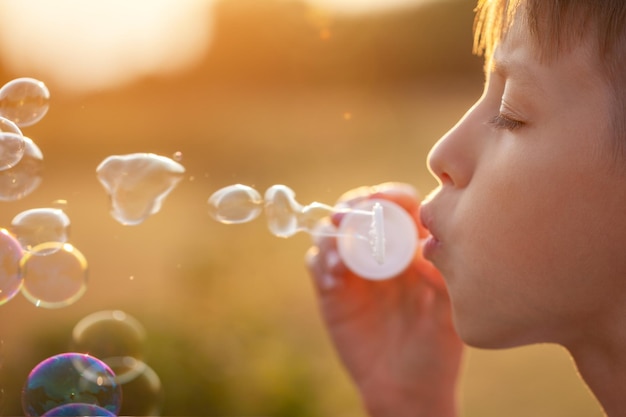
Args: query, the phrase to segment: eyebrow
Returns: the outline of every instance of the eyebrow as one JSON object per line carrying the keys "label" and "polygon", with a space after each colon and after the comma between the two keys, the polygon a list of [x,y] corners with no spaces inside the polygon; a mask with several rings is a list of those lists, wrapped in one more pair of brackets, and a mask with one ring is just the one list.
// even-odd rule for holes
{"label": "eyebrow", "polygon": [[513,78],[524,86],[532,87],[543,91],[543,89],[536,77],[528,68],[528,67],[516,61],[512,61],[505,59],[498,59],[494,54],[485,69],[490,73],[495,73],[505,79]]}

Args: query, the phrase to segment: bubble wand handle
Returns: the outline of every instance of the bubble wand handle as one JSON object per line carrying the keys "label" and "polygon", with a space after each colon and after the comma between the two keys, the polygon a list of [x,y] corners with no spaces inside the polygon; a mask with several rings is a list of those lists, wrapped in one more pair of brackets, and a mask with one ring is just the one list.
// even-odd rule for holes
{"label": "bubble wand handle", "polygon": [[[355,211],[347,213],[340,222],[338,230],[337,243],[339,255],[349,269],[361,277],[372,280],[382,280],[392,278],[403,272],[413,260],[418,247],[417,229],[414,220],[404,209],[389,200],[379,199],[369,199],[361,202],[355,207]],[[364,211],[372,213],[371,220],[367,220],[362,215],[355,214]],[[356,237],[364,235],[371,236],[367,241]]]}

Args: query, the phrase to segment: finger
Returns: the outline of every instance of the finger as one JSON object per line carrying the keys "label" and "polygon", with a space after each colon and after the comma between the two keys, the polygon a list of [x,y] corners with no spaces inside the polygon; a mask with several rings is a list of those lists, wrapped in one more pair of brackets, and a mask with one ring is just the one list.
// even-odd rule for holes
{"label": "finger", "polygon": [[341,262],[337,253],[333,252],[326,253],[321,251],[318,246],[313,246],[305,253],[305,262],[316,288],[319,293],[325,293],[337,289],[341,284],[341,273],[336,273],[342,269]]}
{"label": "finger", "polygon": [[328,291],[336,288],[340,285],[347,270],[341,259],[337,250],[336,236],[337,232],[335,227],[328,221],[320,221],[313,231],[314,246],[308,250],[305,256],[305,260],[309,270],[319,291]]}

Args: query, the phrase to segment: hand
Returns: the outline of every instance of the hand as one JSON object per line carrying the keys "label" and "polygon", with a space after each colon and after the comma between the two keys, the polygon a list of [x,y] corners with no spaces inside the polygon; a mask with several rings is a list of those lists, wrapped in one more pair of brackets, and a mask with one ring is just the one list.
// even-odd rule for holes
{"label": "hand", "polygon": [[[373,416],[435,416],[440,417],[456,415],[455,393],[463,349],[462,343],[454,330],[451,319],[450,302],[442,277],[432,264],[422,258],[418,251],[412,264],[398,276],[388,280],[374,281],[358,277],[344,266],[337,251],[335,237],[320,237],[306,255],[307,265],[316,285],[322,315],[340,357],[357,386],[369,413]],[[388,183],[375,187],[364,187],[346,193],[337,204],[351,206],[367,198],[384,198],[395,202],[409,212],[416,221],[420,237],[425,237],[428,233],[418,222],[419,204],[416,192],[407,184]],[[321,235],[331,234],[342,219],[340,214],[320,226]]]}

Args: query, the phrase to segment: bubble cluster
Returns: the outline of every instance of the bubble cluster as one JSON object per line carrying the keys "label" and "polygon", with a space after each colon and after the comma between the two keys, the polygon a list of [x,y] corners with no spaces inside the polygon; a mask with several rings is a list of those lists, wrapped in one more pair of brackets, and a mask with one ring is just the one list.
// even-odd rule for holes
{"label": "bubble cluster", "polygon": [[109,156],[99,164],[96,170],[97,177],[109,195],[111,204],[111,214],[115,220],[124,225],[136,225],[142,223],[150,216],[160,211],[163,201],[182,179],[185,171],[183,166],[170,158],[150,153],[133,153],[135,154]]}
{"label": "bubble cluster", "polygon": [[[393,277],[407,267],[413,256],[417,244],[416,227],[411,217],[403,210],[388,200],[369,200],[368,204],[350,208],[340,208],[317,202],[303,205],[296,200],[295,193],[291,188],[281,184],[273,185],[267,189],[262,199],[257,191],[247,185],[235,184],[220,189],[213,193],[208,201],[209,213],[214,220],[226,224],[249,222],[259,216],[263,206],[269,230],[272,234],[278,237],[288,238],[299,232],[305,232],[313,236],[318,236],[324,234],[337,237],[339,252],[347,266],[359,275],[369,279],[384,279]],[[319,227],[321,220],[335,213],[340,213],[344,215],[338,229],[331,231]]]}
{"label": "bubble cluster", "polygon": [[43,118],[48,110],[50,94],[44,83],[32,78],[17,78],[0,87],[0,201],[13,201],[23,198],[35,190],[41,181],[43,155],[33,140],[23,135],[21,128],[35,124]]}
{"label": "bubble cluster", "polygon": [[137,319],[121,310],[104,310],[90,314],[79,321],[74,327],[72,333],[72,349],[77,352],[84,352],[98,357],[112,369],[115,375],[115,381],[122,386],[125,400],[122,406],[121,413],[125,415],[159,415],[161,402],[162,390],[160,379],[154,370],[143,361],[146,333],[144,327]]}
{"label": "bubble cluster", "polygon": [[[22,408],[26,416],[33,417],[41,416],[61,406],[69,404],[83,404],[99,406],[117,416],[121,407],[122,393],[120,385],[116,382],[114,373],[104,362],[95,357],[86,354],[73,352],[60,354],[47,358],[34,367],[28,376],[22,392]],[[57,409],[53,415],[59,415]]]}

